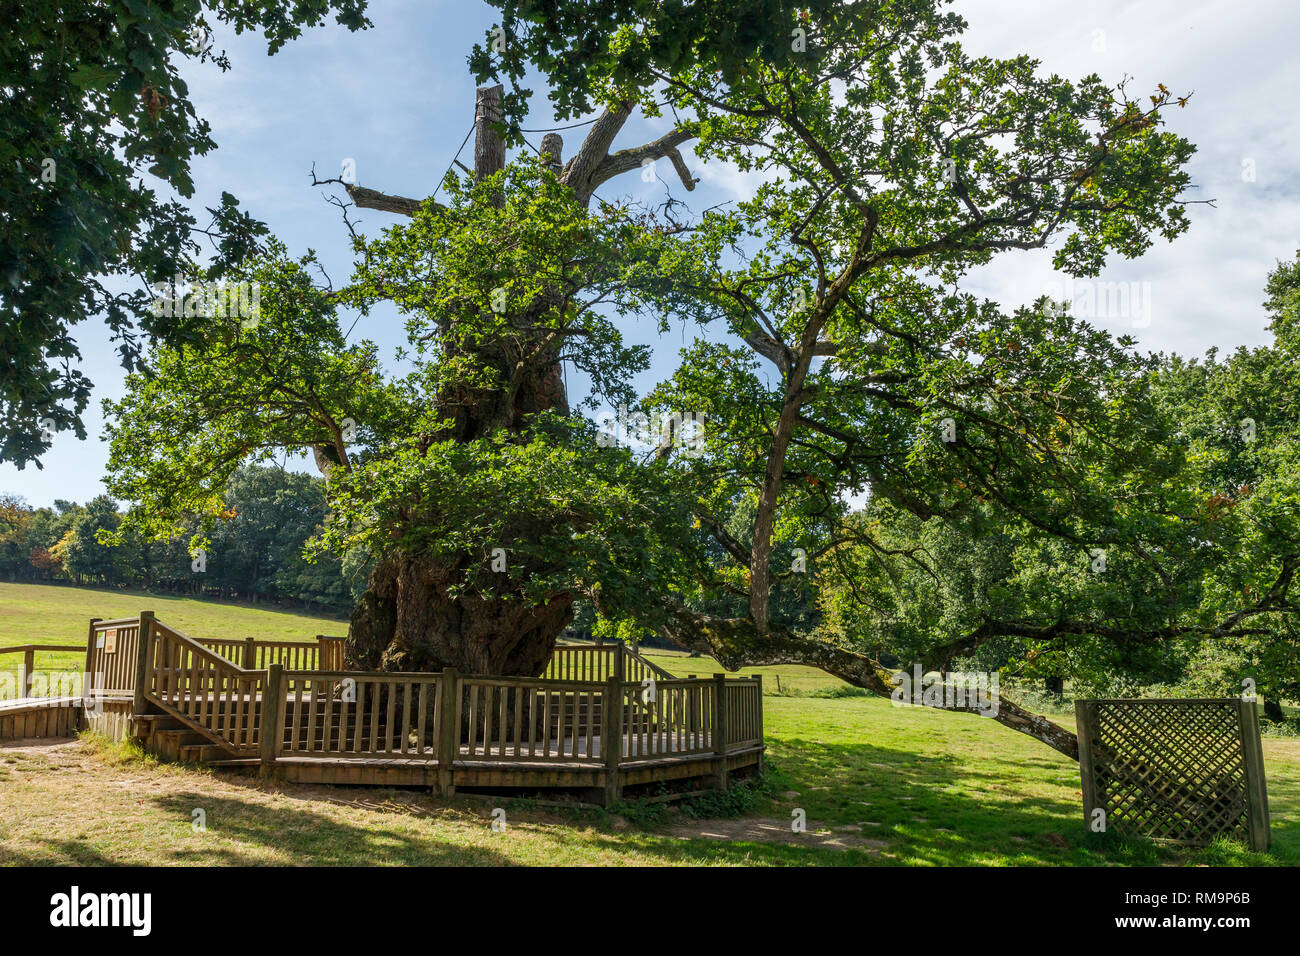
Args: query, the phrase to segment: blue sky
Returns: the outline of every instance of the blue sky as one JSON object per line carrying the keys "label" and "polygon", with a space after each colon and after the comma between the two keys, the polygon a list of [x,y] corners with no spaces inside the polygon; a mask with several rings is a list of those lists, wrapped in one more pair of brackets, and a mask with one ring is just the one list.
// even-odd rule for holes
{"label": "blue sky", "polygon": [[[1171,126],[1199,147],[1190,169],[1200,198],[1215,198],[1217,207],[1192,207],[1192,230],[1173,245],[1158,245],[1141,260],[1112,262],[1103,280],[1138,284],[1149,294],[1149,323],[1099,316],[1096,323],[1135,336],[1142,348],[1192,354],[1268,342],[1261,302],[1265,273],[1300,247],[1300,120],[1288,101],[1300,86],[1300,58],[1294,55],[1295,36],[1300,36],[1300,5],[1286,0],[1242,2],[1079,0],[959,0],[955,7],[971,22],[965,45],[974,53],[1007,56],[1028,52],[1042,61],[1042,69],[1076,79],[1094,71],[1113,83],[1128,74],[1134,91],[1146,92],[1162,81],[1176,93],[1195,91],[1188,109],[1173,112]],[[198,113],[210,121],[219,149],[195,163],[196,207],[213,205],[225,189],[297,252],[314,247],[336,285],[347,279],[351,257],[339,214],[310,183],[310,169],[329,177],[351,158],[361,185],[416,198],[432,193],[473,121],[474,83],[466,67],[466,53],[492,24],[494,10],[473,0],[371,0],[372,30],[354,34],[330,23],[267,57],[264,41],[250,35],[217,34],[234,65],[229,73],[192,65],[185,73]],[[44,506],[59,498],[83,501],[99,493],[106,460],[99,402],[121,394],[121,373],[103,326],[91,322],[77,329],[85,371],[97,385],[86,418],[89,440],[61,433],[39,469],[0,465],[0,490]],[[970,276],[967,289],[1013,307],[1061,286],[1045,252],[1011,254]],[[719,163],[704,164],[683,152],[702,185],[689,196],[673,178],[673,193],[696,209],[747,196],[754,180]],[[677,327],[666,335],[628,327],[628,339],[656,344],[656,366],[636,384],[644,389],[673,370],[684,333]],[[378,342],[386,358],[401,341],[401,323],[392,311],[371,313],[352,333]],[[661,200],[664,188],[633,173],[602,186],[601,195]],[[639,144],[665,130],[667,121],[629,122],[615,147]],[[540,81],[527,127],[554,126]],[[399,217],[358,210],[363,231],[374,233]],[[583,129],[564,132],[566,159],[578,145]],[[570,391],[581,392],[584,384],[570,372]]]}

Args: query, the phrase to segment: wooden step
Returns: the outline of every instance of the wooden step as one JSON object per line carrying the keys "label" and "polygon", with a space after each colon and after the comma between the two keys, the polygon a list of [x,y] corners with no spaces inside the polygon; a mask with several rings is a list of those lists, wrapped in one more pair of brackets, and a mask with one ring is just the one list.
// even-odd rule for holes
{"label": "wooden step", "polygon": [[148,735],[145,741],[146,748],[160,758],[166,760],[181,760],[180,751],[183,746],[199,744],[206,742],[206,738],[189,728],[157,730]]}
{"label": "wooden step", "polygon": [[152,713],[143,715],[131,715],[130,721],[132,735],[138,738],[144,738],[157,731],[182,729],[186,726],[183,722],[169,714],[161,713]]}
{"label": "wooden step", "polygon": [[235,759],[233,754],[224,746],[206,741],[202,743],[192,743],[182,744],[178,749],[178,759],[182,762],[202,764],[212,764],[224,762]]}

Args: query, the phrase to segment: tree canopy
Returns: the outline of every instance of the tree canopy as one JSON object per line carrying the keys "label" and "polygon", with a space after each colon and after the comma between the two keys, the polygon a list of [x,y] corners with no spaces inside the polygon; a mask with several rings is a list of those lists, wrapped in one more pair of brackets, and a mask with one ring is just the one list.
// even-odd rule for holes
{"label": "tree canopy", "polygon": [[366,26],[364,0],[276,0],[254,4],[231,0],[133,0],[108,4],[84,0],[38,0],[9,6],[0,47],[0,71],[7,79],[0,97],[0,166],[7,172],[0,190],[0,340],[6,364],[0,387],[0,460],[23,465],[38,461],[58,431],[87,437],[81,418],[93,385],[75,364],[81,358],[72,327],[93,316],[102,318],[114,336],[124,367],[133,369],[149,341],[183,342],[197,333],[186,317],[154,314],[152,286],[172,281],[199,250],[197,239],[206,234],[213,246],[210,275],[219,278],[227,264],[247,254],[266,228],[241,211],[229,192],[202,223],[188,206],[166,195],[194,196],[190,160],[215,148],[208,122],[197,115],[178,67],[184,61],[205,61],[229,70],[229,58],[213,46],[210,28],[217,22],[265,34],[270,54],[331,14],[352,31]]}
{"label": "tree canopy", "polygon": [[[880,693],[891,687],[881,654],[916,654],[941,667],[1001,640],[1024,652],[1154,666],[1151,648],[1200,637],[1250,639],[1261,616],[1288,613],[1291,526],[1273,513],[1288,500],[1289,431],[1239,450],[1219,415],[1247,416],[1250,392],[1187,408],[1221,371],[1146,355],[1045,298],[1009,311],[961,290],[969,270],[1006,254],[1050,247],[1056,269],[1081,278],[1185,232],[1190,144],[1165,126],[1186,96],[1045,74],[1031,57],[970,57],[959,44],[964,23],[936,0],[812,5],[805,18],[783,3],[757,1],[730,5],[500,3],[505,25],[471,60],[483,77],[538,66],[560,111],[602,108],[567,162],[557,136],[505,168],[449,177],[445,204],[347,185],[351,202],[407,216],[376,239],[354,233],[355,274],[340,290],[313,287],[307,265],[274,241],[233,275],[262,285],[262,322],[158,347],[122,402],[110,406],[113,493],[135,502],[127,523],[164,535],[185,514],[219,514],[224,483],[240,461],[309,449],[328,478],[332,521],[317,546],[368,552],[376,568],[353,621],[352,662],[369,666],[430,667],[479,646],[457,666],[529,670],[582,597],[608,619],[637,621],[726,663],[809,662]],[[645,350],[624,345],[618,323],[690,321],[711,330],[683,350],[678,370],[632,406],[640,413],[702,413],[704,433],[688,450],[676,425],[641,454],[600,441],[592,405],[629,403],[628,377],[647,366]],[[729,162],[761,179],[752,199],[683,220],[603,201],[591,209],[595,188],[644,164],[666,160],[694,186],[679,147],[690,143],[700,160]],[[386,375],[372,343],[344,341],[337,310],[367,310],[386,300],[404,315],[410,372]],[[1295,334],[1294,269],[1282,269],[1270,284],[1280,341]],[[667,133],[641,146],[612,150],[634,110],[670,120]],[[1071,753],[1074,738],[1007,703],[998,719]],[[590,374],[594,394],[572,404],[560,370],[567,361]],[[1267,391],[1291,387],[1270,358],[1241,357]],[[524,91],[515,91],[496,133],[510,136]],[[1241,484],[1270,484],[1270,497],[1241,495]],[[813,584],[824,594],[817,616],[809,613]],[[850,496],[867,496],[866,511],[851,514]]]}

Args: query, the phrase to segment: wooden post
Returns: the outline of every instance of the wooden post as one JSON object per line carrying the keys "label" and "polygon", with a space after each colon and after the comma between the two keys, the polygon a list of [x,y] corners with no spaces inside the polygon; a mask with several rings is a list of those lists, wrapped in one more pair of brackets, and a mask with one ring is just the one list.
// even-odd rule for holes
{"label": "wooden post", "polygon": [[614,650],[613,675],[621,684],[625,679],[625,657],[624,659],[626,645],[621,641],[614,642]]}
{"label": "wooden post", "polygon": [[92,669],[95,663],[96,656],[95,651],[96,625],[102,618],[92,617],[89,622],[87,648],[83,673],[83,683],[82,694],[83,698],[87,697],[89,692],[93,686],[93,680]]}
{"label": "wooden post", "polygon": [[95,645],[96,637],[96,624],[103,619],[93,616],[89,621],[87,647],[83,672],[82,695],[83,705],[77,712],[77,730],[88,728],[87,702],[97,702],[95,676],[92,670],[96,661]]}
{"label": "wooden post", "polygon": [[758,683],[758,698],[757,709],[759,740],[758,771],[760,775],[765,772],[764,756],[765,752],[765,739],[763,713],[763,692],[761,675],[755,674],[752,679]]}
{"label": "wooden post", "polygon": [[276,757],[282,746],[281,713],[285,703],[283,668],[281,663],[271,663],[267,669],[267,674],[260,703],[260,749],[261,765],[259,775],[264,778],[273,776]]}
{"label": "wooden post", "polygon": [[445,668],[441,673],[440,688],[442,693],[437,758],[438,795],[448,797],[455,794],[454,773],[454,762],[459,753],[460,733],[458,714],[461,693],[458,672],[453,668]]}
{"label": "wooden post", "polygon": [[1256,700],[1238,700],[1240,718],[1239,722],[1246,778],[1250,848],[1260,853],[1269,850],[1271,839],[1269,815],[1264,767]]}
{"label": "wooden post", "polygon": [[[623,740],[622,715],[622,676],[611,676],[605,683],[602,696],[601,747],[605,773],[605,781],[603,805],[608,808],[617,804],[621,798],[621,787],[619,777],[619,769]],[[621,666],[621,653],[618,659]]]}
{"label": "wooden post", "polygon": [[251,637],[246,637],[243,648],[240,666],[246,670],[251,670],[255,669],[256,659],[256,651],[255,640]]}
{"label": "wooden post", "polygon": [[142,716],[147,713],[146,690],[150,678],[149,663],[152,651],[154,611],[140,611],[137,645],[137,657],[133,693],[132,716]]}
{"label": "wooden post", "polygon": [[[1096,702],[1091,700],[1076,699],[1075,704],[1081,783],[1086,828],[1091,831],[1093,812],[1099,806],[1098,800],[1092,744],[1096,727]],[[1106,821],[1107,828],[1110,821]]]}
{"label": "wooden post", "polygon": [[25,698],[29,696],[33,679],[35,650],[29,647],[23,654],[18,690],[20,698]]}
{"label": "wooden post", "polygon": [[[502,170],[505,164],[505,145],[496,127],[503,119],[502,109],[503,85],[478,88],[476,92],[475,121],[475,178],[480,181]],[[498,194],[494,201],[496,205],[504,205],[504,194]]]}
{"label": "wooden post", "polygon": [[714,723],[713,730],[715,758],[715,786],[720,790],[726,790],[728,777],[726,757],[728,740],[728,729],[726,711],[726,679],[724,674],[717,672],[714,676]]}

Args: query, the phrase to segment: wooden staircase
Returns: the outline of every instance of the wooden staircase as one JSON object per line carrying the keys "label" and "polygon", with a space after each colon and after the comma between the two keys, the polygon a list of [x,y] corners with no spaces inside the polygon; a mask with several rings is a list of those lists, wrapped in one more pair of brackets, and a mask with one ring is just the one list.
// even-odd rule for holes
{"label": "wooden staircase", "polygon": [[224,743],[215,743],[181,718],[154,708],[152,712],[131,717],[131,733],[145,750],[163,760],[227,766],[258,766],[260,758],[237,753]]}

